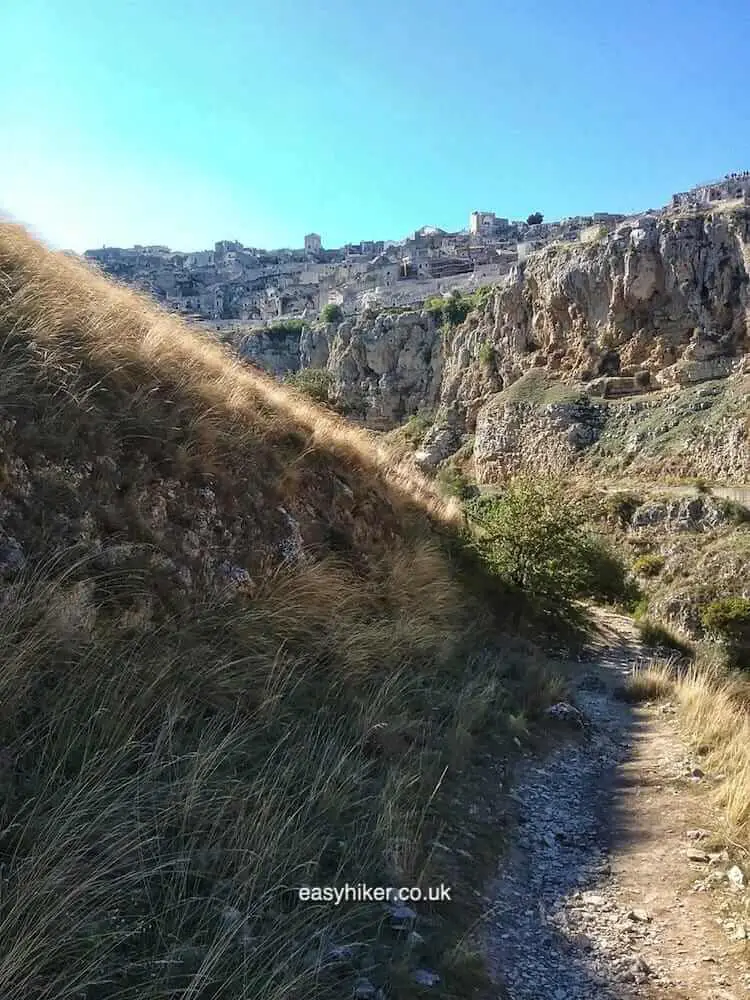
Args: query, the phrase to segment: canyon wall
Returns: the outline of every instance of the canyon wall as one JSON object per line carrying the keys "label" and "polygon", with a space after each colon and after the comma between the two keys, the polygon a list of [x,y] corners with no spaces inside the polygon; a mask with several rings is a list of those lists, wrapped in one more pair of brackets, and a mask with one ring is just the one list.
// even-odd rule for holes
{"label": "canyon wall", "polygon": [[335,399],[373,428],[392,428],[419,410],[433,420],[417,458],[426,467],[435,467],[473,436],[476,476],[486,483],[524,466],[557,468],[581,461],[616,471],[647,472],[657,466],[676,475],[700,474],[745,480],[750,473],[748,446],[750,209],[737,205],[723,210],[653,214],[631,219],[590,242],[553,244],[519,264],[505,280],[485,293],[460,325],[442,324],[433,311],[385,313],[336,326],[307,326],[299,338],[297,366],[326,367],[332,374]]}

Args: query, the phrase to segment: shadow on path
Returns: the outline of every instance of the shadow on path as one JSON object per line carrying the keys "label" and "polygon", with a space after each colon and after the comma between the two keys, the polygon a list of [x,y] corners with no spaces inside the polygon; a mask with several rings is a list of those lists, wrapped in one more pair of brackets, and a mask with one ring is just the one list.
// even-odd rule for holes
{"label": "shadow on path", "polygon": [[610,878],[609,855],[622,849],[634,835],[622,792],[626,767],[645,731],[642,714],[612,694],[645,653],[638,643],[623,634],[609,636],[607,646],[589,651],[572,686],[576,703],[591,724],[585,734],[554,749],[546,758],[529,758],[516,772],[512,797],[516,804],[517,838],[490,893],[493,900],[486,941],[490,971],[501,992],[513,1000],[609,1000],[648,996],[655,974],[639,953],[639,943],[647,943],[652,932],[648,919],[626,912],[598,889]]}

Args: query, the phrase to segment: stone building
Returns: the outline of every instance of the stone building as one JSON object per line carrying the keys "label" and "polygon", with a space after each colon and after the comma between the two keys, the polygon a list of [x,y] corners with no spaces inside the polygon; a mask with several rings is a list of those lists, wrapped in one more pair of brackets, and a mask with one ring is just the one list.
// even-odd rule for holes
{"label": "stone building", "polygon": [[730,174],[721,180],[698,185],[686,192],[677,193],[672,196],[671,207],[676,208],[685,208],[706,206],[714,202],[740,199],[744,199],[750,192],[750,170]]}
{"label": "stone building", "polygon": [[186,268],[197,268],[211,266],[215,263],[215,251],[199,251],[188,254],[185,263]]}
{"label": "stone building", "polygon": [[215,252],[216,256],[222,256],[230,252],[238,252],[244,249],[241,241],[223,240],[215,243]]}
{"label": "stone building", "polygon": [[[496,216],[494,212],[471,212],[468,229],[449,233],[435,226],[423,226],[401,240],[365,240],[325,251],[319,233],[307,233],[304,238],[304,248],[268,250],[244,247],[238,240],[216,241],[213,250],[176,253],[164,246],[108,247],[86,251],[84,257],[118,279],[145,291],[175,311],[216,321],[258,321],[313,313],[329,301],[336,301],[347,311],[355,311],[364,302],[380,301],[389,305],[414,305],[436,294],[465,291],[496,281],[514,265],[553,241],[595,240],[622,228],[624,216],[611,213],[596,213],[533,225]],[[750,206],[750,172],[741,172],[673,196],[672,208],[711,206],[717,202],[743,199]],[[662,211],[652,211],[656,219]]]}
{"label": "stone building", "polygon": [[474,211],[470,213],[469,230],[472,235],[489,236],[493,234],[496,223],[496,217],[494,212],[486,212]]}
{"label": "stone building", "polygon": [[398,261],[393,261],[384,253],[379,255],[370,262],[367,271],[367,277],[375,281],[378,285],[382,285],[388,288],[397,282],[401,273],[401,265]]}

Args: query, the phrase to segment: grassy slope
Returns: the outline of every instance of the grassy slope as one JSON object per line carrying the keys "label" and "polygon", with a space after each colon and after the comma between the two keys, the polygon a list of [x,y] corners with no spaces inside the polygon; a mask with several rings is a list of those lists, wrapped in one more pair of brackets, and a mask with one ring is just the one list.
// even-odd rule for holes
{"label": "grassy slope", "polygon": [[[750,381],[746,376],[710,381],[674,390],[664,390],[642,396],[606,401],[607,417],[601,437],[584,457],[585,464],[599,475],[617,476],[623,474],[662,481],[687,477],[695,474],[694,452],[697,446],[706,447],[707,442],[716,442],[717,451],[728,433],[748,425],[747,393]],[[733,483],[746,481],[748,468],[739,464],[730,478]]]}
{"label": "grassy slope", "polygon": [[[495,656],[483,653],[494,634],[482,606],[463,588],[440,543],[452,530],[452,516],[421,482],[400,472],[369,438],[235,362],[222,348],[69,258],[46,251],[15,226],[0,228],[0,528],[2,673],[0,677],[0,932],[0,994],[5,998],[340,997],[362,971],[387,985],[389,998],[409,995],[407,967],[417,961],[384,924],[381,906],[299,905],[290,889],[304,883],[426,884],[460,877],[429,848],[435,835],[448,840],[464,825],[450,799],[478,734],[490,727],[502,744],[511,708],[539,701],[542,664],[530,650],[505,644]],[[467,908],[434,914],[427,963],[461,934]],[[470,995],[457,961],[443,968],[446,997]],[[361,941],[352,961],[330,963],[330,945]],[[222,583],[227,564],[238,584]]]}
{"label": "grassy slope", "polygon": [[525,403],[537,406],[574,402],[580,399],[587,399],[582,387],[563,382],[559,379],[543,371],[536,369],[531,369],[496,396],[494,400],[497,404],[504,403]]}
{"label": "grassy slope", "polygon": [[727,671],[713,660],[707,657],[694,669],[676,682],[674,690],[680,707],[683,726],[687,736],[703,756],[707,769],[721,777],[716,792],[717,805],[721,808],[724,825],[720,832],[723,840],[739,854],[746,874],[750,876],[750,683],[746,675]]}
{"label": "grassy slope", "polygon": [[733,859],[739,862],[746,875],[750,875],[750,683],[746,673],[729,670],[715,651],[705,648],[700,651],[696,660],[689,669],[676,671],[671,664],[655,664],[635,674],[628,687],[627,696],[634,701],[669,699],[676,703],[684,735],[701,758],[701,765],[716,781],[714,798],[719,811],[720,828],[714,831],[712,839],[714,847],[728,847]]}

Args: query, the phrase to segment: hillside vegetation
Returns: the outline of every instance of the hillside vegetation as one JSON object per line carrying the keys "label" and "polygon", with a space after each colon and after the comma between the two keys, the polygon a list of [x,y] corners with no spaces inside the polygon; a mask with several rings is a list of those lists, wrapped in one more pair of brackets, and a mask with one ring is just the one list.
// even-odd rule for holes
{"label": "hillside vegetation", "polygon": [[[544,659],[531,647],[499,637],[505,598],[495,590],[493,612],[457,567],[456,516],[416,475],[400,471],[388,452],[302,396],[234,362],[225,349],[67,256],[51,253],[16,226],[0,226],[0,635],[4,652],[0,688],[0,929],[0,994],[4,998],[287,998],[349,995],[359,975],[388,987],[388,998],[411,995],[413,964],[452,955],[439,966],[445,996],[469,996],[461,950],[449,949],[466,929],[460,875],[431,844],[451,837],[462,821],[449,802],[477,737],[489,729],[500,747],[518,731],[514,721],[545,703]],[[458,904],[433,912],[426,954],[411,952],[379,903],[343,906],[298,902],[294,888],[306,884],[428,885],[454,882]]]}

